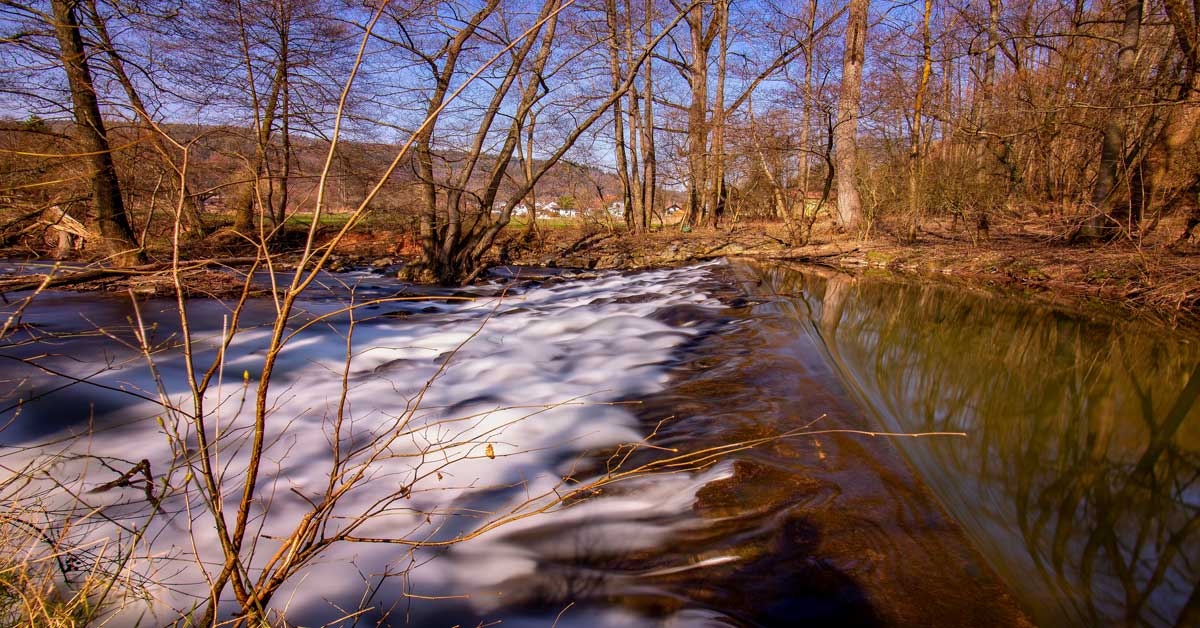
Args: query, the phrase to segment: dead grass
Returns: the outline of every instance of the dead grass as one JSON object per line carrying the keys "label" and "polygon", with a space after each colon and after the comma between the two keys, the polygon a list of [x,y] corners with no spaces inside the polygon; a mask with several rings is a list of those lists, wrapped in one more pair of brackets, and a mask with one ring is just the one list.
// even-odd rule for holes
{"label": "dead grass", "polygon": [[96,614],[94,599],[111,586],[111,577],[98,571],[77,570],[76,559],[68,548],[62,547],[51,534],[36,524],[36,514],[10,504],[0,515],[0,627],[35,626],[51,628],[64,628],[86,625]]}

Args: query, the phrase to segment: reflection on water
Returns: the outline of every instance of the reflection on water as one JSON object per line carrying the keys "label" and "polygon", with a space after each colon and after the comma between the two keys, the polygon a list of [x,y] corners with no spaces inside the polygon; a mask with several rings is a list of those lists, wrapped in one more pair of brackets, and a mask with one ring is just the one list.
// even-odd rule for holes
{"label": "reflection on water", "polygon": [[[693,626],[967,626],[1154,625],[1196,625],[1200,448],[1200,347],[1144,325],[1088,321],[1018,301],[892,281],[771,267],[735,265],[554,280],[515,287],[501,303],[395,303],[363,311],[351,373],[364,430],[400,413],[407,389],[440,369],[441,357],[469,336],[428,396],[429,422],[449,412],[492,417],[507,427],[495,440],[505,456],[463,458],[457,487],[436,485],[408,500],[428,511],[448,505],[469,514],[498,508],[536,479],[587,478],[606,472],[616,442],[649,441],[627,460],[629,468],[677,452],[705,451],[758,439],[767,441],[694,468],[670,469],[611,486],[544,517],[530,517],[451,549],[419,555],[422,568],[393,579],[414,558],[375,549],[328,555],[288,609],[294,617],[320,618],[360,599],[360,574],[370,574],[375,614],[358,618],[379,625]],[[88,452],[136,446],[159,470],[172,457],[150,423],[155,414],[122,391],[140,381],[137,351],[112,351],[112,340],[130,338],[128,303],[85,295],[48,294],[26,315],[27,326],[0,353],[0,398],[22,413],[3,435],[10,444],[57,438],[68,429],[89,429]],[[321,448],[329,429],[322,412],[341,386],[327,375],[344,363],[345,338],[334,324],[318,329],[280,364],[281,409],[301,417],[278,428],[298,430],[274,476],[297,486],[314,485],[330,454]],[[264,342],[256,326],[273,317],[273,302],[253,299],[228,358],[229,377],[239,381]],[[223,304],[195,300],[188,313],[202,336],[222,330]],[[159,341],[170,341],[174,304],[146,302],[140,310]],[[968,432],[968,438],[874,438],[837,430]],[[80,379],[97,370],[108,389],[65,387],[43,366]],[[188,552],[196,541],[164,531],[153,549]],[[304,302],[309,317],[341,306],[337,292]],[[537,401],[556,407],[510,423],[506,410]],[[157,364],[168,381],[184,381],[177,363],[164,351]],[[402,287],[376,278],[364,288],[385,292]],[[558,401],[586,397],[606,403],[558,407]],[[808,426],[820,432],[777,438]],[[476,490],[470,478],[490,478]]]}
{"label": "reflection on water", "polygon": [[1167,330],[1121,320],[1087,320],[1047,308],[962,290],[874,278],[855,278],[828,272],[753,267],[744,269],[756,293],[778,296],[773,305],[793,314],[800,328],[819,337],[845,382],[887,429],[906,432],[965,431],[967,439],[897,439],[907,458],[1039,625],[1200,626],[1200,407],[1200,346]]}
{"label": "reflection on water", "polygon": [[[588,614],[581,625],[601,625],[595,613],[622,609],[621,626],[633,625],[635,617],[652,625],[776,627],[809,626],[1030,626],[1006,589],[888,439],[828,431],[871,427],[840,381],[815,331],[798,325],[793,300],[723,295],[728,308],[720,312],[671,307],[654,315],[677,325],[707,329],[674,353],[668,388],[638,399],[637,414],[657,447],[694,451],[790,433],[809,425],[821,432],[785,438],[731,454],[705,473],[652,476],[581,504],[555,526],[501,534],[500,540],[538,562],[535,571],[505,583],[499,600],[513,608],[541,614],[541,625],[551,625],[560,609]],[[682,494],[691,506],[682,512],[658,507]]]}

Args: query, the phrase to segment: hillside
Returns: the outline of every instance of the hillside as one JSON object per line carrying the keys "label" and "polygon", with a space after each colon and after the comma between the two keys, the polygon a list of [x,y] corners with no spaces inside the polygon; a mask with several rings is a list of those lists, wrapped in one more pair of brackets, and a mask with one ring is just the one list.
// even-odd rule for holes
{"label": "hillside", "polygon": [[[69,125],[63,122],[19,121],[0,119],[0,182],[10,193],[0,199],[3,209],[34,209],[56,204],[78,205],[88,194],[83,166],[77,159],[56,157],[73,153]],[[249,167],[255,148],[252,130],[228,126],[170,124],[161,126],[177,144],[188,146],[187,177],[190,192],[198,197],[204,211],[217,216],[224,212],[251,177]],[[115,125],[110,128],[118,170],[127,199],[135,214],[149,211],[149,205],[162,203],[175,178],[148,133],[127,125]],[[325,196],[333,213],[354,207],[379,179],[400,148],[399,144],[341,140],[331,165]],[[620,198],[620,179],[602,168],[563,160],[553,167],[537,186],[536,200],[547,201],[572,197],[579,209],[599,208]],[[292,137],[288,191],[289,211],[305,211],[314,201],[317,181],[328,153],[328,140],[298,135]],[[406,157],[374,203],[375,209],[404,216],[418,209],[413,196],[417,178],[412,157]],[[463,166],[465,151],[443,150],[436,153],[435,178],[447,180]],[[278,194],[283,160],[278,140],[270,148],[267,177],[277,182],[268,195]],[[468,193],[474,192],[491,166],[491,157],[483,156],[468,184]],[[505,182],[519,181],[523,176],[518,163],[511,163]],[[172,147],[172,157],[178,165],[183,163],[183,152]],[[501,195],[512,185],[508,182],[501,187]],[[672,193],[663,189],[664,198]]]}

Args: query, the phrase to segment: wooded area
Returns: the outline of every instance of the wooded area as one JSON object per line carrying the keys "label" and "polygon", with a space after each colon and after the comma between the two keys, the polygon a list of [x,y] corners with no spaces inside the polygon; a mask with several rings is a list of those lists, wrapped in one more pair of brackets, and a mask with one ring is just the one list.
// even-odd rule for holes
{"label": "wooded area", "polygon": [[[919,406],[924,429],[956,408],[982,408],[968,391],[998,395],[996,422],[1019,456],[982,458],[1062,471],[1077,450],[1079,483],[1045,477],[1055,509],[1011,508],[1041,519],[1006,536],[1050,539],[1054,582],[1114,616],[1193,625],[1200,610],[1187,534],[1195,529],[1193,445],[1165,454],[1200,396],[1200,370],[1184,334],[1116,329],[1095,350],[1081,350],[1108,318],[1086,316],[1114,304],[1200,316],[1200,137],[1200,0],[44,0],[0,2],[0,244],[4,391],[0,537],[0,551],[0,624],[118,622],[253,625],[390,624],[419,600],[528,608],[553,604],[555,626],[585,585],[632,584],[584,592],[660,623],[716,621],[723,588],[772,614],[839,600],[865,615],[901,600],[931,616],[984,618],[988,603],[1007,608],[995,625],[1026,625],[1000,587],[964,588],[959,573],[987,576],[987,561],[941,549],[968,546],[906,461],[885,445],[839,449],[849,436],[969,436],[965,431],[874,432],[834,345],[837,330],[871,344],[861,363],[898,375],[887,390],[955,394],[948,404]],[[509,563],[555,586],[512,584],[516,597],[465,580],[409,588],[411,572],[502,526],[547,548],[461,555],[454,579]],[[1044,312],[1023,301],[993,324],[976,296],[955,302],[931,278],[957,263],[969,280],[1076,296],[1075,308]],[[1124,607],[1064,577],[1077,510],[1094,507],[1099,530],[1082,555],[1111,554],[1125,592]],[[923,272],[920,290],[881,290],[836,277],[693,262],[734,256]],[[551,528],[524,528],[530,518],[588,505],[615,484],[646,477],[665,481],[605,518],[580,508]],[[1057,430],[1053,391],[1097,416],[1041,440],[1007,427],[1016,407],[1043,404],[1021,420],[1040,430]],[[1112,495],[1185,525],[1126,528]],[[961,394],[942,373],[963,373],[965,347],[984,350]],[[851,563],[877,591],[875,610],[838,569]],[[775,462],[722,460],[788,439]],[[652,270],[622,275],[528,270],[528,266]],[[56,291],[117,286],[129,294],[107,300]],[[567,533],[596,518],[608,547]],[[851,468],[824,462],[849,452],[865,465],[853,481]],[[773,623],[730,611],[730,623],[805,624],[791,615]],[[814,507],[837,513],[827,528],[805,518]],[[1121,429],[1122,411],[1139,404],[1138,429]],[[1100,387],[1128,372],[1130,384],[1103,398]],[[887,353],[906,344],[936,343],[937,352]],[[754,483],[788,498],[765,508]],[[871,490],[915,495],[913,502],[877,500]],[[652,543],[682,552],[677,562],[659,561]],[[917,621],[904,608],[871,625]],[[870,299],[854,318],[845,306],[859,291]],[[833,499],[851,492],[873,519]],[[675,594],[647,595],[669,580],[687,590]],[[823,545],[840,546],[845,565],[821,555]],[[803,476],[802,459],[832,475]],[[934,595],[911,595],[932,574]],[[1179,589],[1170,605],[1149,594]],[[746,530],[706,526],[739,519]],[[762,417],[733,413],[760,403]]]}
{"label": "wooded area", "polygon": [[[998,219],[1045,220],[1066,242],[1141,241],[1174,217],[1166,242],[1186,242],[1200,217],[1196,125],[1200,110],[1200,45],[1196,6],[1176,0],[1085,1],[915,0],[911,2],[675,0],[424,1],[348,3],[331,0],[154,1],[3,2],[0,87],[7,118],[0,133],[0,200],[6,244],[24,241],[67,216],[99,234],[83,243],[121,267],[147,263],[154,237],[168,241],[177,223],[185,238],[231,233],[264,250],[282,246],[288,217],[387,215],[419,242],[425,277],[445,284],[476,276],[518,212],[560,199],[587,215],[618,215],[629,234],[662,227],[667,206],[679,204],[685,229],[770,220],[785,225],[789,246],[808,244],[816,221],[829,217],[847,238],[890,234],[907,243],[923,239],[928,222],[946,220],[978,242]],[[69,236],[58,234],[59,254],[70,251]]]}

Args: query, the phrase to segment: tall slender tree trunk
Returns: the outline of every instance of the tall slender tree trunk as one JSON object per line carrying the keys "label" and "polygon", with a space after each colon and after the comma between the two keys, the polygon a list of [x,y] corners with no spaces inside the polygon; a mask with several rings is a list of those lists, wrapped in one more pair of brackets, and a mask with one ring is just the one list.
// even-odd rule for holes
{"label": "tall slender tree trunk", "polygon": [[805,49],[805,68],[804,73],[802,121],[800,140],[801,159],[799,175],[801,179],[800,184],[802,196],[801,211],[806,212],[810,189],[811,163],[811,134],[813,99],[813,68],[817,4],[817,0],[810,0],[808,13],[806,42]]}
{"label": "tall slender tree trunk", "polygon": [[526,183],[529,187],[529,192],[526,197],[527,211],[527,221],[526,230],[530,235],[537,231],[537,207],[538,201],[534,170],[534,161],[536,116],[531,113],[523,127],[525,135],[524,140],[525,147],[522,153],[523,157],[522,161],[523,171]]}
{"label": "tall slender tree trunk", "polygon": [[691,91],[691,101],[688,112],[688,190],[689,206],[684,224],[697,224],[710,211],[706,191],[708,164],[707,152],[709,135],[707,114],[708,106],[708,57],[711,40],[705,31],[703,4],[698,3],[689,10],[687,20],[691,45],[688,75]]}
{"label": "tall slender tree trunk", "polygon": [[1180,163],[1186,145],[1195,140],[1200,121],[1200,72],[1192,71],[1179,97],[1180,103],[1172,106],[1157,144],[1159,156],[1157,168],[1151,169],[1151,181],[1146,185],[1150,203],[1161,203],[1172,177],[1180,172],[1181,168],[1191,168],[1190,179],[1176,199],[1176,204],[1187,208],[1189,212],[1185,228],[1179,239],[1184,240],[1192,237],[1192,232],[1200,222],[1200,177],[1194,164]]}
{"label": "tall slender tree trunk", "polygon": [[[632,191],[628,161],[624,126],[625,122],[622,104],[622,99],[617,99],[613,105],[615,151],[618,176],[621,184],[624,221],[630,232],[636,228],[632,211]],[[622,74],[621,53],[621,31],[619,27],[616,0],[606,0],[605,7],[610,36],[608,42],[611,89],[615,90],[620,86]]]}
{"label": "tall slender tree trunk", "polygon": [[100,233],[114,266],[127,267],[144,263],[145,258],[130,227],[95,90],[75,10],[77,2],[70,0],[51,0],[55,32],[60,50],[60,57],[67,76],[71,94],[76,128],[91,170],[92,194]]}
{"label": "tall slender tree trunk", "polygon": [[[1140,216],[1140,211],[1133,211],[1132,203],[1125,205],[1123,211],[1119,210],[1115,198],[1118,182],[1121,178],[1127,140],[1126,118],[1128,113],[1120,108],[1109,111],[1101,142],[1100,161],[1095,182],[1091,194],[1092,205],[1098,210],[1082,228],[1079,235],[1088,238],[1112,237],[1126,228],[1131,228]],[[1140,30],[1144,0],[1130,0],[1126,3],[1117,61],[1118,81],[1126,82],[1134,79],[1140,39]],[[1120,89],[1124,94],[1132,90],[1132,84]]]}
{"label": "tall slender tree trunk", "polygon": [[932,41],[929,27],[933,4],[933,0],[924,0],[924,7],[922,27],[922,64],[918,75],[911,127],[912,134],[908,162],[909,225],[908,236],[910,241],[917,238],[922,212],[922,202],[920,193],[922,148],[922,121],[924,101],[931,74],[932,54]]}
{"label": "tall slender tree trunk", "polygon": [[[641,186],[643,212],[641,219],[643,231],[649,229],[649,215],[654,212],[657,183],[657,169],[654,131],[652,55],[648,54],[644,63],[643,98],[643,121],[641,134],[642,150],[642,164],[643,172]],[[651,36],[653,21],[653,0],[645,0],[644,27],[647,54],[652,40]]]}
{"label": "tall slender tree trunk", "polygon": [[[234,230],[241,233],[250,233],[254,226],[255,208],[262,206],[260,196],[260,181],[264,172],[268,167],[268,149],[287,69],[283,61],[286,55],[282,45],[278,52],[269,95],[265,104],[260,99],[256,86],[250,41],[248,36],[240,3],[237,8],[237,17],[240,28],[241,48],[246,66],[246,76],[255,119],[255,152],[249,168],[251,179],[234,202]],[[266,211],[273,212],[269,204]]]}
{"label": "tall slender tree trunk", "polygon": [[[641,111],[638,91],[630,90],[628,95],[629,99],[628,117],[629,127],[629,164],[632,206],[627,206],[627,220],[633,230],[645,232],[646,226],[645,216],[647,211],[644,205],[644,183],[642,178],[640,152],[643,141],[643,135]],[[632,52],[629,57],[633,57]]]}
{"label": "tall slender tree trunk", "polygon": [[289,201],[289,188],[291,172],[291,158],[292,148],[290,132],[291,128],[291,69],[289,56],[291,33],[291,14],[292,8],[289,0],[282,0],[278,6],[281,14],[279,35],[280,41],[281,98],[280,126],[282,158],[282,162],[279,180],[279,198],[277,208],[272,217],[276,226],[284,225]]}
{"label": "tall slender tree trunk", "polygon": [[[975,168],[974,183],[977,189],[982,192],[990,185],[991,173],[996,159],[990,154],[988,137],[985,131],[989,124],[993,108],[997,53],[1000,44],[999,29],[1001,10],[1001,0],[989,0],[989,15],[987,29],[987,47],[984,52],[982,75],[980,81],[979,96],[973,109],[975,138],[971,150]],[[975,210],[976,233],[986,237],[989,222],[987,205],[981,201]],[[945,79],[947,86],[945,119],[949,120],[954,119],[949,111],[950,89],[949,73],[953,68],[947,61],[947,75]],[[948,150],[953,142],[946,142]]]}
{"label": "tall slender tree trunk", "polygon": [[[640,166],[640,153],[642,128],[642,119],[640,113],[639,93],[635,88],[628,91],[628,120],[629,176],[631,187],[631,205],[626,205],[626,221],[632,231],[646,231],[643,185]],[[632,0],[625,0],[624,5],[626,18],[623,24],[623,41],[626,58],[629,64],[628,72],[634,73],[638,72],[633,66],[635,56],[635,37],[633,27],[633,7]]]}
{"label": "tall slender tree trunk", "polygon": [[987,138],[983,131],[988,122],[988,117],[991,111],[994,90],[997,49],[999,45],[999,24],[1001,5],[1000,0],[989,0],[989,19],[987,29],[987,47],[984,52],[982,75],[980,80],[979,97],[976,103],[974,119],[974,124],[976,128],[975,156],[981,170],[983,169],[987,151]]}
{"label": "tall slender tree trunk", "polygon": [[534,150],[534,132],[537,119],[531,114],[528,123],[522,125],[517,131],[519,138],[515,145],[518,163],[526,184],[530,186],[531,190],[526,203],[527,208],[526,223],[522,233],[522,240],[529,243],[537,235],[536,194],[536,186],[532,185],[534,178],[534,164],[532,155]]}
{"label": "tall slender tree trunk", "polygon": [[706,195],[707,205],[710,209],[710,221],[714,227],[718,225],[724,210],[726,192],[724,188],[725,180],[725,156],[724,135],[726,115],[725,100],[725,86],[728,51],[728,16],[730,0],[717,0],[714,18],[719,34],[719,42],[716,83],[713,108],[710,159],[708,191]]}
{"label": "tall slender tree trunk", "polygon": [[862,81],[869,0],[850,0],[848,20],[845,35],[845,47],[838,110],[838,121],[835,130],[835,143],[838,193],[837,206],[839,221],[844,229],[852,231],[858,228],[862,219],[862,208],[857,179],[858,174],[857,129]]}
{"label": "tall slender tree trunk", "polygon": [[235,217],[233,230],[243,233],[248,233],[254,229],[255,208],[259,205],[260,181],[267,165],[267,155],[268,147],[282,88],[282,75],[280,67],[276,73],[271,92],[266,105],[266,109],[259,123],[259,127],[255,135],[255,152],[248,170],[251,175],[251,179],[237,198],[234,205]]}

